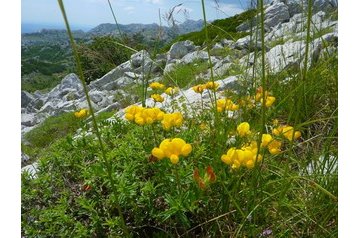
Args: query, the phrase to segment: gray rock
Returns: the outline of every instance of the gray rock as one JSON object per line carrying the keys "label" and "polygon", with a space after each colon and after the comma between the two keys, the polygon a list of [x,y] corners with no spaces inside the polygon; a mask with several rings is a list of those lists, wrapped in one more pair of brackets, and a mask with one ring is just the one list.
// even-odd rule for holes
{"label": "gray rock", "polygon": [[53,101],[49,101],[47,102],[43,105],[39,111],[41,112],[48,113],[53,113],[55,110],[55,106]]}
{"label": "gray rock", "polygon": [[23,125],[27,127],[30,127],[36,125],[36,120],[34,112],[33,114],[21,114],[21,125]]}
{"label": "gray rock", "polygon": [[278,1],[274,1],[273,4],[266,9],[264,14],[265,18],[265,19],[264,23],[266,27],[272,28],[278,24],[283,22],[287,22],[290,18],[289,10],[287,5],[283,3]]}
{"label": "gray rock", "polygon": [[221,39],[221,44],[225,47],[229,47],[235,43],[233,40],[231,40],[223,39],[222,41]]}
{"label": "gray rock", "polygon": [[314,14],[316,12],[322,11],[326,12],[330,12],[336,10],[338,6],[338,0],[315,0],[313,3],[313,10]]}
{"label": "gray rock", "polygon": [[195,50],[195,46],[192,41],[186,40],[187,41],[182,41],[174,43],[171,47],[168,53],[168,60],[175,59],[180,59],[187,54]]}
{"label": "gray rock", "polygon": [[26,91],[21,91],[21,107],[24,108],[26,107],[35,99],[33,95]]}
{"label": "gray rock", "polygon": [[91,82],[89,85],[89,89],[100,89],[105,85],[116,80],[117,79],[123,76],[125,72],[129,72],[132,71],[131,65],[131,61],[128,61],[120,65],[113,69],[109,72],[100,78],[96,80]]}
{"label": "gray rock", "polygon": [[166,64],[166,65],[164,69],[163,74],[165,74],[169,73],[174,70],[176,65],[178,64],[175,63],[170,63]]}
{"label": "gray rock", "polygon": [[21,169],[21,173],[27,172],[32,178],[36,178],[38,176],[36,175],[38,171],[38,163],[36,162],[32,164],[26,166]]}
{"label": "gray rock", "polygon": [[126,76],[133,79],[138,79],[142,76],[139,74],[137,74],[133,72],[126,72],[124,73],[125,75]]}
{"label": "gray rock", "polygon": [[114,102],[116,103],[113,103],[104,108],[100,109],[99,111],[94,114],[97,115],[103,112],[108,112],[116,110],[118,110],[122,107],[121,106],[119,102]]}
{"label": "gray rock", "polygon": [[295,65],[299,65],[302,59],[302,49],[303,51],[305,45],[303,41],[297,41],[295,42],[288,42],[282,45],[278,45],[274,47],[268,52],[266,54],[267,61],[271,68],[273,72],[278,72],[290,66]]}
{"label": "gray rock", "polygon": [[223,47],[224,46],[220,43],[215,43],[215,44],[212,49],[214,50],[218,49],[222,49]]}
{"label": "gray rock", "polygon": [[77,76],[76,74],[72,73],[70,74],[69,74],[63,78],[60,84],[59,90],[64,91],[62,90],[69,89],[82,90],[82,84],[80,80]]}
{"label": "gray rock", "polygon": [[21,163],[27,163],[30,159],[30,157],[24,153],[22,151],[21,154]]}
{"label": "gray rock", "polygon": [[186,64],[192,63],[193,61],[198,60],[204,61],[209,59],[208,53],[204,51],[196,51],[187,54],[182,58],[182,62]]}
{"label": "gray rock", "polygon": [[132,67],[134,69],[143,66],[141,65],[145,65],[149,62],[153,62],[152,61],[148,52],[144,50],[142,50],[132,55],[130,59]]}
{"label": "gray rock", "polygon": [[251,38],[250,36],[246,36],[246,37],[241,38],[236,41],[233,45],[234,48],[237,49],[241,50],[244,49],[248,49],[250,44],[250,38]]}

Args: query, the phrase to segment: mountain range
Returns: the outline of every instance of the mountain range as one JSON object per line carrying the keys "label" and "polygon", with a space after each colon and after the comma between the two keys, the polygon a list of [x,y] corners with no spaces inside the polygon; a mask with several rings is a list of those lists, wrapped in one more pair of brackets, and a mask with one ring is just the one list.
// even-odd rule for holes
{"label": "mountain range", "polygon": [[[175,36],[201,30],[203,26],[203,20],[186,20],[186,21],[173,27],[164,26],[160,26],[156,23],[148,24],[131,24],[125,25],[119,24],[118,26],[122,34],[126,34],[130,36],[138,33],[142,34],[144,38],[148,40],[153,39],[157,39],[159,34],[162,40],[169,41],[175,37]],[[67,32],[62,29],[43,29],[39,31],[31,33],[23,33],[21,39],[22,46],[30,45],[43,44],[55,44],[67,42],[68,40]],[[118,35],[118,29],[116,24],[107,23],[103,23],[93,28],[86,32],[82,30],[73,30],[74,38],[88,40],[94,36],[114,35]]]}

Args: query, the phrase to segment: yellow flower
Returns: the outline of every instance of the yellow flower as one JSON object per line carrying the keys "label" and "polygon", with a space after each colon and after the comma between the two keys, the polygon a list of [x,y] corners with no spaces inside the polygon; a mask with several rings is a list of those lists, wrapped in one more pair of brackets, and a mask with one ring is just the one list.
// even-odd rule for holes
{"label": "yellow flower", "polygon": [[241,149],[237,149],[234,147],[230,148],[227,152],[227,153],[221,156],[221,160],[226,164],[231,166],[231,168],[236,169],[241,167],[242,166],[250,169],[254,167],[256,160],[259,162],[263,159],[262,158],[261,154],[257,155],[257,146],[256,142],[251,142],[250,145],[242,147]]}
{"label": "yellow flower", "polygon": [[170,96],[173,96],[179,92],[179,88],[177,87],[172,88],[174,87],[168,87],[165,91],[166,94]]}
{"label": "yellow flower", "polygon": [[76,118],[80,118],[80,119],[85,117],[89,115],[89,111],[86,109],[81,109],[81,110],[74,113],[74,114]]}
{"label": "yellow flower", "polygon": [[125,118],[130,121],[134,121],[136,124],[140,125],[151,124],[155,122],[156,121],[161,121],[163,118],[164,114],[163,110],[162,112],[159,108],[145,108],[138,106],[134,105],[129,107],[125,110]]}
{"label": "yellow flower", "polygon": [[237,127],[237,131],[240,137],[243,137],[249,135],[251,133],[250,130],[250,126],[248,122],[244,122],[240,123]]}
{"label": "yellow flower", "polygon": [[[266,107],[271,107],[274,102],[275,102],[276,98],[272,96],[267,96],[266,99],[265,103]],[[263,98],[261,98],[261,103],[263,103]]]}
{"label": "yellow flower", "polygon": [[238,110],[239,106],[235,104],[229,99],[221,99],[217,100],[217,110],[218,112],[222,112],[226,110],[229,111],[233,111]]}
{"label": "yellow flower", "polygon": [[164,100],[164,99],[161,95],[157,94],[152,94],[151,97],[155,102],[163,102]]}
{"label": "yellow flower", "polygon": [[179,162],[179,157],[182,156],[186,157],[190,154],[192,150],[192,146],[184,141],[183,139],[179,138],[175,138],[173,139],[166,139],[162,141],[159,147],[160,148],[156,147],[152,149],[152,155],[156,157],[160,160],[164,158],[169,158],[171,162],[171,163],[176,164]]}
{"label": "yellow flower", "polygon": [[261,145],[262,147],[266,147],[272,140],[273,139],[271,135],[269,134],[263,134],[262,136]]}
{"label": "yellow flower", "polygon": [[183,118],[182,114],[180,112],[177,112],[169,114],[164,114],[163,116],[162,125],[165,130],[169,130],[172,127],[180,127],[182,124],[184,119]]}
{"label": "yellow flower", "polygon": [[209,82],[205,84],[205,88],[209,90],[216,90],[219,86],[219,84],[215,82]]}
{"label": "yellow flower", "polygon": [[292,139],[299,139],[297,138],[301,137],[301,132],[297,131],[294,131],[294,128],[291,126],[284,125],[286,126],[282,126],[273,129],[273,134],[277,136],[282,135],[287,139],[290,141],[292,141]]}
{"label": "yellow flower", "polygon": [[197,85],[191,88],[197,93],[198,93],[202,94],[204,90],[205,88],[206,90],[206,86],[202,84],[198,84],[200,85]]}
{"label": "yellow flower", "polygon": [[158,82],[154,82],[150,84],[149,87],[153,89],[154,90],[164,89],[165,85]]}
{"label": "yellow flower", "polygon": [[270,154],[275,155],[280,153],[281,151],[281,142],[277,140],[272,140],[268,145],[268,147]]}

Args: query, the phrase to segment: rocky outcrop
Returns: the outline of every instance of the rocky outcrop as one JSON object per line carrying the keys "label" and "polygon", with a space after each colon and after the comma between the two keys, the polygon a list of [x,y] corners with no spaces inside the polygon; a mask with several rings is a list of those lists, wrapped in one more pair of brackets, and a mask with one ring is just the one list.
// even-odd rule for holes
{"label": "rocky outcrop", "polygon": [[266,9],[264,13],[265,18],[264,22],[265,26],[269,28],[270,29],[279,24],[280,23],[287,22],[290,18],[289,9],[287,5],[279,1],[275,1],[267,8]]}
{"label": "rocky outcrop", "polygon": [[196,47],[195,46],[192,41],[187,40],[185,41],[177,42],[172,45],[167,55],[168,55],[167,58],[168,62],[169,62],[174,59],[180,59],[183,57],[187,54],[194,51]]}

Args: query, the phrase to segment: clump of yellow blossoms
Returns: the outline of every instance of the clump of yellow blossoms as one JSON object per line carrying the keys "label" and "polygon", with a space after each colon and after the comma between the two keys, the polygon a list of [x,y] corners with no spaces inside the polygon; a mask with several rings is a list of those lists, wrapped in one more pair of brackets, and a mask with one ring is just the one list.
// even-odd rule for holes
{"label": "clump of yellow blossoms", "polygon": [[263,148],[267,147],[270,153],[270,154],[275,155],[280,153],[281,151],[281,144],[283,144],[279,141],[274,139],[273,138],[270,134],[263,134],[262,136],[261,145]]}
{"label": "clump of yellow blossoms", "polygon": [[192,151],[192,147],[191,145],[186,143],[183,139],[179,138],[175,138],[173,139],[166,139],[162,141],[159,147],[160,148],[156,147],[152,149],[152,155],[159,159],[160,160],[164,158],[169,158],[171,162],[171,163],[176,164],[179,162],[179,156],[184,156],[184,157],[188,156],[191,152]]}
{"label": "clump of yellow blossoms", "polygon": [[[265,106],[267,107],[271,107],[274,102],[275,102],[276,98],[274,96],[270,96],[272,95],[267,91],[265,91]],[[257,101],[261,101],[259,102],[263,103],[263,91],[262,87],[259,87],[256,92],[255,99]]]}
{"label": "clump of yellow blossoms", "polygon": [[153,89],[154,90],[164,89],[165,85],[158,82],[154,82],[150,84],[149,87]]}
{"label": "clump of yellow blossoms", "polygon": [[194,92],[202,94],[205,89],[206,89],[206,85],[204,84],[201,84],[197,85],[191,88],[195,91]]}
{"label": "clump of yellow blossoms", "polygon": [[215,82],[209,82],[205,84],[205,88],[209,90],[216,90],[219,86],[219,84]]}
{"label": "clump of yellow blossoms", "polygon": [[287,139],[290,141],[292,141],[292,139],[297,139],[302,136],[300,131],[295,131],[293,127],[291,126],[286,125],[284,126],[279,126],[278,128],[274,128],[272,132],[274,135],[278,136],[282,135]]}
{"label": "clump of yellow blossoms", "polygon": [[249,135],[251,133],[250,128],[250,126],[248,122],[244,122],[240,123],[237,127],[237,131],[240,137],[243,137]]}
{"label": "clump of yellow blossoms", "polygon": [[257,150],[257,143],[253,140],[249,145],[245,146],[240,149],[235,149],[237,148],[233,147],[228,150],[226,154],[222,155],[221,159],[225,164],[230,165],[233,169],[237,169],[241,167],[242,166],[250,169],[254,167],[255,166],[256,158],[259,163],[262,159],[262,155],[257,155],[258,148]]}
{"label": "clump of yellow blossoms", "polygon": [[165,91],[166,94],[170,96],[173,96],[179,92],[179,88],[177,87],[172,88],[174,87],[168,87]]}
{"label": "clump of yellow blossoms", "polygon": [[217,100],[217,110],[218,112],[222,112],[226,110],[227,111],[233,111],[238,110],[239,106],[235,104],[229,99],[221,99]]}
{"label": "clump of yellow blossoms", "polygon": [[154,123],[156,121],[161,121],[163,118],[164,114],[163,110],[162,112],[159,108],[144,108],[140,106],[133,105],[133,106],[128,107],[125,111],[125,118],[130,121],[134,121],[135,123],[139,125],[150,124]]}
{"label": "clump of yellow blossoms", "polygon": [[86,109],[81,109],[81,110],[74,113],[74,114],[76,118],[80,118],[80,119],[85,117],[89,115],[89,111]]}
{"label": "clump of yellow blossoms", "polygon": [[152,94],[151,97],[155,102],[163,102],[164,100],[164,99],[161,95],[157,94]]}
{"label": "clump of yellow blossoms", "polygon": [[183,121],[183,117],[181,113],[179,112],[175,112],[170,114],[171,113],[165,114],[163,116],[162,125],[165,130],[168,130],[173,127],[180,127],[182,125]]}

